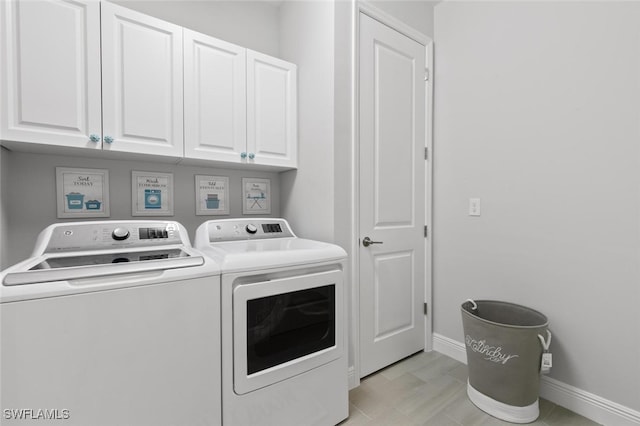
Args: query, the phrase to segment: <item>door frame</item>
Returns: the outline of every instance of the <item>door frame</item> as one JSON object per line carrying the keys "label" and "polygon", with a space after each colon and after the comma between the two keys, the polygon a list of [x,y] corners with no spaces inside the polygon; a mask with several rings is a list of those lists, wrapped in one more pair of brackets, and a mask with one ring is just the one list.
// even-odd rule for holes
{"label": "door frame", "polygon": [[432,225],[433,187],[433,79],[433,40],[429,37],[371,4],[356,0],[352,13],[352,73],[351,77],[352,97],[351,180],[352,201],[350,222],[351,235],[349,251],[352,252],[349,278],[352,284],[350,295],[351,304],[350,335],[353,340],[349,345],[353,350],[353,371],[349,371],[349,389],[356,387],[360,384],[360,278],[359,269],[360,265],[359,252],[360,224],[360,192],[359,127],[360,123],[359,114],[360,83],[358,78],[359,74],[360,40],[360,15],[363,14],[393,29],[424,46],[429,77],[426,85],[425,104],[425,147],[428,153],[425,166],[425,223],[429,233],[425,240],[425,301],[428,305],[428,311],[425,317],[425,351],[433,350],[432,313],[432,251],[433,229]]}

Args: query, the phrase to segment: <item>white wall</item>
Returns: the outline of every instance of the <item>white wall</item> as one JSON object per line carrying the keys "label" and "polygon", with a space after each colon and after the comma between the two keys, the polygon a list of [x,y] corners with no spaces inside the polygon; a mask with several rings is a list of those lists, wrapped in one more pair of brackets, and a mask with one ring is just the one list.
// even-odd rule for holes
{"label": "white wall", "polygon": [[[10,249],[5,252],[3,268],[29,257],[38,233],[51,223],[69,221],[69,219],[57,219],[55,167],[99,168],[109,170],[110,184],[110,217],[104,219],[121,220],[145,220],[149,217],[131,217],[131,170],[162,172],[170,172],[174,174],[174,217],[157,217],[157,219],[177,220],[186,227],[193,243],[195,229],[206,220],[242,216],[242,199],[241,177],[271,178],[272,202],[272,217],[280,216],[279,174],[271,172],[258,172],[250,170],[231,170],[138,161],[108,160],[104,159],[34,154],[4,151],[1,156],[9,163],[3,165],[3,182],[7,172],[11,182],[3,186],[2,197],[4,207],[3,218],[7,225],[2,232],[3,240],[7,240]],[[196,174],[223,176],[229,177],[230,216],[195,216],[195,178]]]}
{"label": "white wall", "polygon": [[372,5],[382,10],[392,16],[433,39],[434,7],[440,0],[435,1],[425,0],[368,0],[363,1]]}
{"label": "white wall", "polygon": [[114,0],[113,2],[141,12],[229,42],[277,57],[279,53],[279,35],[278,30],[279,12],[276,3],[264,1],[192,0]]}
{"label": "white wall", "polygon": [[[444,2],[435,7],[435,155],[434,298],[435,332],[462,343],[463,339],[459,305],[467,298],[507,300],[533,307],[547,314],[554,337],[552,378],[635,410],[640,410],[640,315],[640,25],[640,2]],[[468,217],[468,198],[480,196],[482,217]]]}
{"label": "white wall", "polygon": [[333,146],[333,53],[334,10],[333,2],[325,1],[308,1],[302,2],[289,1],[281,3],[280,12],[280,50],[282,58],[297,64],[298,70],[298,170],[282,173],[282,212],[299,236],[332,242],[334,225],[333,220],[334,203],[333,188],[334,181]]}

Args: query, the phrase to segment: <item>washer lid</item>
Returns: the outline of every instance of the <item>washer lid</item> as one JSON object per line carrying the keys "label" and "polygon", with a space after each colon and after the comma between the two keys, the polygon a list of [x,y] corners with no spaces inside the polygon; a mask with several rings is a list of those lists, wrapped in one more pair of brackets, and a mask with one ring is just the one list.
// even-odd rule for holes
{"label": "washer lid", "polygon": [[213,259],[221,268],[222,273],[246,271],[255,271],[283,267],[334,261],[340,262],[346,259],[347,255],[345,251],[337,245],[311,240],[294,237],[282,238],[212,243],[197,248]]}
{"label": "washer lid", "polygon": [[149,251],[123,252],[105,252],[89,254],[75,253],[64,256],[44,256],[33,260],[32,264],[21,270],[6,273],[2,282],[2,286],[11,286],[70,280],[86,278],[138,273],[151,271],[200,266],[204,264],[203,256],[189,254],[180,247],[174,247]]}
{"label": "washer lid", "polygon": [[4,271],[0,276],[1,283],[0,287],[59,282],[91,278],[120,276],[201,266],[206,263],[202,254],[192,250],[186,229],[176,221],[147,220],[133,221],[92,221],[59,223],[48,226],[39,235],[31,258]]}

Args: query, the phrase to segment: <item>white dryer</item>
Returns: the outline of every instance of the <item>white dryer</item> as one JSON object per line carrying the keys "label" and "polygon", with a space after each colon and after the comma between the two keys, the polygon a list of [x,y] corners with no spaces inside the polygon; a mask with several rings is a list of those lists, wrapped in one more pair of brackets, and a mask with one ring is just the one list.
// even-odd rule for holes
{"label": "white dryer", "polygon": [[346,253],[339,246],[296,237],[284,219],[227,219],[204,222],[196,231],[195,246],[221,266],[223,424],[240,426],[259,425],[335,425],[348,416],[348,371],[347,367],[345,297],[343,270]]}
{"label": "white dryer", "polygon": [[0,403],[3,421],[12,424],[28,423],[32,420],[49,420],[67,425],[150,425],[218,425],[221,421],[219,320],[219,269],[215,263],[192,248],[185,228],[175,221],[98,221],[54,224],[42,231],[31,258],[0,272]]}

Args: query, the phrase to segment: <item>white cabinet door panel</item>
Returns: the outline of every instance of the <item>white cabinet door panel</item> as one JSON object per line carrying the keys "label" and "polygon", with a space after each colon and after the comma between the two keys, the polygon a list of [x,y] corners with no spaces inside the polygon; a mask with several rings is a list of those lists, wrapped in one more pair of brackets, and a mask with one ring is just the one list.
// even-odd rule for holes
{"label": "white cabinet door panel", "polygon": [[238,163],[242,162],[241,153],[246,151],[246,49],[236,45],[185,29],[184,34],[185,140],[185,158],[191,158]]}
{"label": "white cabinet door panel", "polygon": [[250,156],[254,153],[255,159],[250,158],[250,162],[280,166],[285,166],[297,167],[297,100],[296,96],[297,84],[297,67],[293,64],[262,54],[247,50],[247,150]]}
{"label": "white cabinet door panel", "polygon": [[1,34],[2,46],[2,115],[0,133],[1,139],[72,147],[101,148],[100,142],[90,142],[89,134],[101,135],[100,50],[100,18],[99,3],[67,0],[51,1],[47,0],[27,1],[1,1],[1,17],[4,28]]}
{"label": "white cabinet door panel", "polygon": [[114,141],[103,145],[108,150],[183,157],[183,101],[182,28],[164,21],[113,4],[102,2],[103,131],[106,143],[109,136]]}

